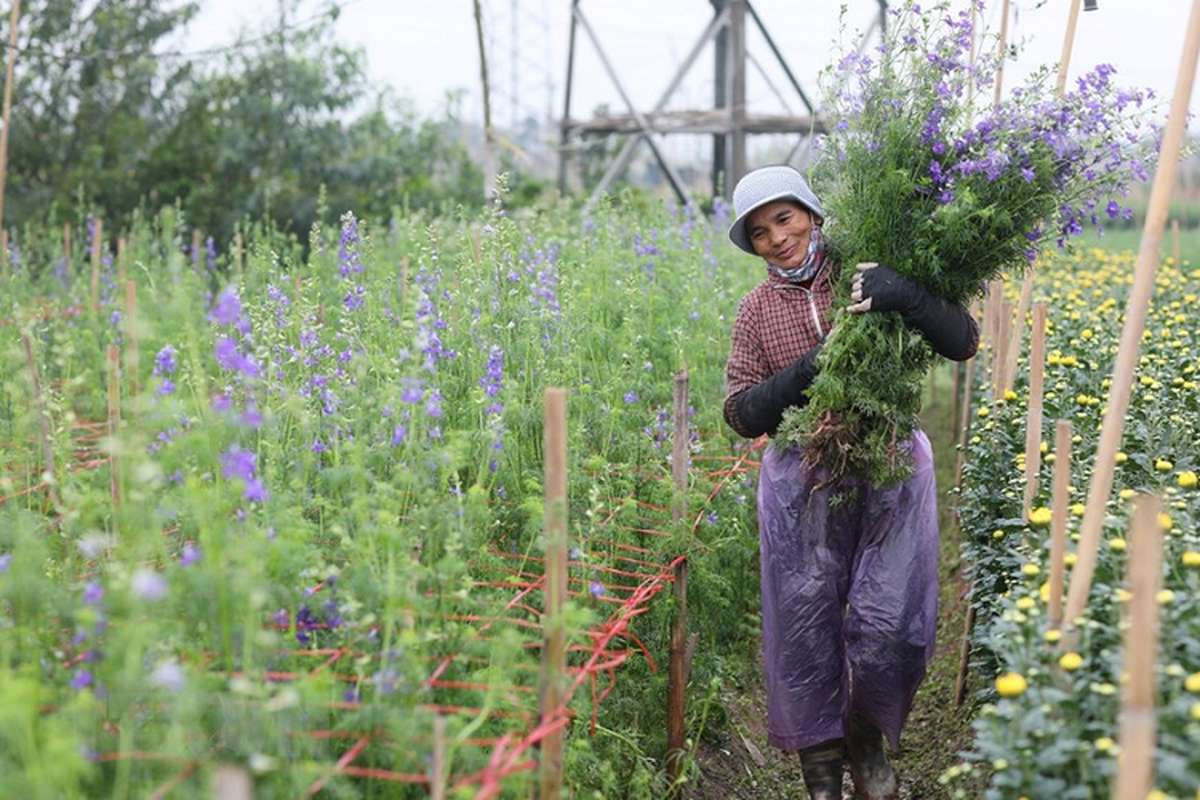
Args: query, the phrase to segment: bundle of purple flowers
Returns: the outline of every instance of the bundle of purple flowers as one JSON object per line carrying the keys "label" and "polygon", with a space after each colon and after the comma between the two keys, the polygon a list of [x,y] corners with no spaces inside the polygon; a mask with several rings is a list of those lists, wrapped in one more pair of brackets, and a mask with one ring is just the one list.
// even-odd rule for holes
{"label": "bundle of purple flowers", "polygon": [[[826,115],[832,130],[819,142],[812,180],[828,214],[827,237],[840,263],[881,262],[940,297],[963,304],[981,293],[986,281],[1030,266],[1043,240],[1053,238],[1061,245],[1088,225],[1133,213],[1120,202],[1134,183],[1146,180],[1158,144],[1148,111],[1149,92],[1121,90],[1112,82],[1114,68],[1101,65],[1077,80],[1070,91],[1058,92],[1049,83],[1055,72],[1045,67],[988,110],[975,108],[995,76],[999,57],[972,60],[975,18],[982,18],[982,3],[953,13],[946,2],[926,9],[911,2],[892,10],[892,24],[873,57],[855,51],[826,71]],[[926,345],[889,314],[843,315],[821,353],[821,372],[810,391],[808,407],[789,412],[778,434],[786,443],[806,446],[811,460],[825,463],[836,475],[854,473],[884,484],[903,479],[911,470],[901,446],[916,426],[922,377],[932,358]],[[840,306],[847,303],[854,269],[845,268],[838,283]]]}

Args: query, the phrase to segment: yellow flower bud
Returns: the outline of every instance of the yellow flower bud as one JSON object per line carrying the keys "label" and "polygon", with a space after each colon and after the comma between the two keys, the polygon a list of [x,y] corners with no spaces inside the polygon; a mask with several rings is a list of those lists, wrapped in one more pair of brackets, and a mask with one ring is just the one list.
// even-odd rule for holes
{"label": "yellow flower bud", "polygon": [[1028,687],[1028,683],[1025,677],[1018,673],[1010,671],[996,678],[995,685],[996,691],[1001,697],[1010,698],[1019,696],[1025,692]]}
{"label": "yellow flower bud", "polygon": [[1074,671],[1079,669],[1082,665],[1082,658],[1080,654],[1073,652],[1069,652],[1062,655],[1059,660],[1059,666],[1065,671]]}

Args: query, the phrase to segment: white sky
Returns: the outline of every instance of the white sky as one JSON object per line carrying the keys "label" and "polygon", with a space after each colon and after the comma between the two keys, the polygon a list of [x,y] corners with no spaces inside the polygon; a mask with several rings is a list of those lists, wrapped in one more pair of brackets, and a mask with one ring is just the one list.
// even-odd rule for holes
{"label": "white sky", "polygon": [[[365,48],[369,75],[433,116],[441,112],[446,90],[465,89],[464,115],[471,120],[482,120],[481,84],[473,0],[342,0],[344,7],[335,27],[340,42]],[[493,120],[502,127],[518,114],[560,117],[563,109],[571,0],[482,0],[490,44],[489,62],[494,76]],[[580,7],[591,24],[632,102],[643,112],[653,106],[712,17],[709,0],[580,0]],[[1168,103],[1173,95],[1191,3],[1181,0],[1098,0],[1099,10],[1080,13],[1070,69],[1072,79],[1100,62],[1114,65],[1121,85],[1151,87]],[[840,3],[827,0],[751,0],[808,96],[816,98],[816,73],[841,49],[833,47]],[[1057,63],[1062,50],[1070,0],[1012,0],[1009,40],[1027,42],[1018,62],[1005,68],[1004,87],[1011,88],[1033,67]],[[280,0],[201,0],[203,11],[188,33],[189,48],[232,43],[239,29],[259,30],[278,23]],[[617,113],[628,109],[602,66],[595,47],[580,29],[577,41],[571,116],[588,118],[597,104],[606,103]],[[748,19],[748,51],[769,78],[751,75],[747,99],[749,110],[764,113],[802,112],[801,105],[752,22]],[[711,47],[703,53],[670,105],[675,108],[711,108],[713,63]],[[866,28],[878,13],[876,0],[845,0],[853,25]],[[307,19],[328,6],[330,0],[302,0],[292,19]],[[1000,0],[991,0],[986,17],[990,30],[999,30]],[[515,85],[521,100],[514,104],[510,98]],[[1200,91],[1193,91],[1193,110]]]}

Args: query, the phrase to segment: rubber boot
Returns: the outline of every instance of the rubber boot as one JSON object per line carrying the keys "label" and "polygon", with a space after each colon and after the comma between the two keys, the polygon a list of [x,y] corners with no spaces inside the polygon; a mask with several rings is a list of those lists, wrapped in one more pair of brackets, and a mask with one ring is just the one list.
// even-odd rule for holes
{"label": "rubber boot", "polygon": [[855,790],[855,800],[896,800],[899,796],[896,775],[886,755],[883,737],[879,730],[855,712],[848,723],[846,743],[851,775]]}
{"label": "rubber boot", "polygon": [[841,800],[845,758],[845,744],[843,739],[835,739],[800,750],[801,770],[809,796],[813,800]]}

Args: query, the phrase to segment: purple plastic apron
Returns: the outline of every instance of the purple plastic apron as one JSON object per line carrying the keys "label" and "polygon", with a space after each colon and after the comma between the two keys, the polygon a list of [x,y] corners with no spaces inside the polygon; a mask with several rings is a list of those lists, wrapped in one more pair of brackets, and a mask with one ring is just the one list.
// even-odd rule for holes
{"label": "purple plastic apron", "polygon": [[915,471],[907,482],[879,489],[858,479],[820,488],[825,472],[804,470],[797,451],[768,448],[762,460],[758,497],[761,551],[763,644],[768,705],[768,742],[791,751],[842,737],[851,706],[885,734],[893,748],[898,748],[901,729],[934,648],[937,617],[938,575],[937,495],[930,444],[924,432],[917,431],[911,443]]}

